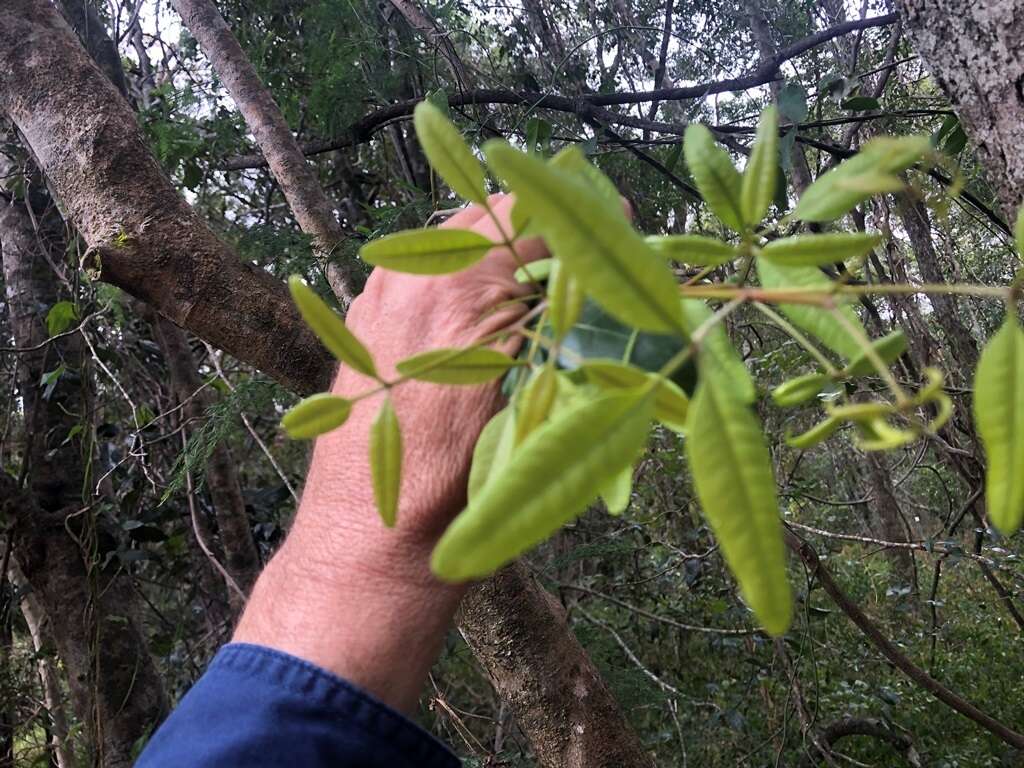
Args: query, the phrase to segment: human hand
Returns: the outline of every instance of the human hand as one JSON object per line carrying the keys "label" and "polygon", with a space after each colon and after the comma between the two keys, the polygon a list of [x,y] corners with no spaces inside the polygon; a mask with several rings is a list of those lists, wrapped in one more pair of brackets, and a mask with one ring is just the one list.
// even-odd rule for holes
{"label": "human hand", "polygon": [[[469,465],[479,432],[501,404],[500,383],[457,387],[407,380],[389,392],[403,433],[403,477],[396,528],[386,530],[375,510],[369,461],[369,429],[385,396],[384,392],[358,400],[345,426],[318,439],[298,513],[285,544],[258,582],[234,639],[268,645],[315,662],[359,684],[400,710],[412,707],[465,587],[439,583],[429,571],[429,555],[438,537],[464,505]],[[395,363],[417,353],[443,347],[463,347],[515,323],[528,309],[516,300],[532,290],[514,280],[516,266],[548,255],[541,240],[517,241],[514,254],[499,246],[473,267],[448,276],[420,276],[375,269],[361,295],[352,304],[345,323],[372,353],[378,372],[386,379],[395,379]],[[493,217],[482,206],[470,206],[441,226],[471,229],[498,243],[513,232],[510,219],[514,198],[495,194],[489,198]],[[377,382],[343,365],[331,391],[349,399],[378,387]],[[512,336],[498,347],[514,355],[521,340]]]}

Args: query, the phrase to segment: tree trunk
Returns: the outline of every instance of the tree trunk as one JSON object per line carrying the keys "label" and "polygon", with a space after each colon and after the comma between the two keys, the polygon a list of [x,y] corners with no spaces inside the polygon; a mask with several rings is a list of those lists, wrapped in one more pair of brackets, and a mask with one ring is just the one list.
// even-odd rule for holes
{"label": "tree trunk", "polygon": [[[16,201],[0,210],[0,243],[11,326],[16,345],[27,350],[18,355],[18,385],[23,404],[29,489],[23,494],[5,474],[0,476],[5,487],[0,495],[15,523],[15,550],[17,561],[47,616],[61,618],[53,623],[54,639],[65,666],[74,703],[100,765],[120,768],[131,764],[133,747],[166,711],[162,682],[149,655],[134,608],[135,597],[119,569],[117,557],[101,566],[113,540],[106,536],[91,505],[83,506],[81,494],[86,479],[81,456],[83,439],[67,439],[74,427],[84,425],[90,430],[91,405],[79,337],[71,335],[47,344],[46,312],[58,299],[57,280],[50,263],[59,264],[64,254],[63,224],[49,200],[46,208],[36,208],[37,231],[23,201]],[[44,373],[65,366],[65,370],[48,393],[39,384]]]}
{"label": "tree trunk", "polygon": [[489,580],[474,587],[463,601],[458,618],[461,633],[531,742],[540,765],[550,768],[649,768],[654,765],[591,660],[585,655],[568,626],[562,606],[535,582],[523,566],[517,563],[506,567]]}
{"label": "tree trunk", "polygon": [[[950,358],[946,362],[945,370],[963,377],[973,372],[977,364],[979,353],[977,343],[966,325],[961,320],[960,299],[948,294],[933,294],[928,297],[935,311],[935,318],[946,339]],[[946,275],[939,262],[932,238],[931,221],[927,208],[922,201],[910,198],[908,194],[897,197],[898,213],[909,240],[923,281],[934,283],[947,283]]]}
{"label": "tree trunk", "polygon": [[4,0],[0,14],[0,107],[21,131],[68,216],[89,244],[87,263],[103,278],[157,308],[161,313],[233,355],[270,374],[291,389],[306,393],[328,389],[333,368],[331,356],[301,321],[282,284],[260,268],[241,262],[176,192],[147,147],[132,110],[76,40],[68,25],[47,0]]}
{"label": "tree trunk", "polygon": [[[863,462],[867,470],[867,488],[872,498],[868,505],[871,515],[879,524],[879,534],[885,541],[906,542],[917,538],[908,529],[908,523],[896,498],[890,471],[882,456],[876,452],[866,452]],[[886,549],[886,554],[891,563],[896,576],[912,589],[915,595],[919,593],[919,588],[914,551],[905,548]]]}
{"label": "tree trunk", "polygon": [[311,236],[317,253],[325,262],[332,288],[345,309],[350,304],[358,289],[359,274],[353,263],[345,264],[330,260],[332,253],[345,236],[336,214],[313,169],[307,162],[280,109],[219,12],[210,0],[170,0],[172,5],[197,41],[242,114],[303,232]]}
{"label": "tree trunk", "polygon": [[1024,196],[1024,45],[1024,0],[899,0],[897,4],[907,23],[914,46],[955,108],[999,197],[1005,218],[1012,221]]}
{"label": "tree trunk", "polygon": [[[224,558],[224,568],[244,594],[248,595],[262,567],[250,525],[234,461],[227,446],[221,443],[215,447],[208,460],[206,470],[206,486],[210,494]],[[204,390],[186,334],[178,327],[164,318],[158,318],[154,326],[170,373],[171,387],[187,421],[201,421],[205,411],[213,402],[208,388]],[[236,617],[242,606],[241,597],[232,588],[228,591]]]}
{"label": "tree trunk", "polygon": [[451,69],[459,91],[463,91],[475,87],[475,78],[470,74],[450,39],[448,34],[428,13],[412,0],[388,0],[395,9],[412,29],[430,44],[435,46],[441,50]]}
{"label": "tree trunk", "polygon": [[22,593],[20,600],[21,613],[28,627],[37,659],[37,665],[43,696],[43,702],[49,717],[48,730],[53,762],[57,768],[75,768],[74,755],[68,741],[68,727],[64,708],[59,675],[53,662],[54,650],[47,618],[36,595],[30,589],[26,589],[27,581],[17,564],[11,563],[11,581]]}

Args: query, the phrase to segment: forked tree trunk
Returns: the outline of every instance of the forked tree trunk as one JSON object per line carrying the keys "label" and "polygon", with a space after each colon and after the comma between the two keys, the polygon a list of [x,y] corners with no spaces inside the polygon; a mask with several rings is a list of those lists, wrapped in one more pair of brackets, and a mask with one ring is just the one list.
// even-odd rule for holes
{"label": "forked tree trunk", "polygon": [[178,195],[147,146],[131,108],[80,45],[66,22],[46,0],[3,0],[0,11],[0,108],[17,125],[71,221],[90,246],[86,263],[106,281],[115,284],[222,349],[272,375],[285,386],[306,393],[328,389],[333,368],[331,356],[301,321],[282,284],[263,270],[242,261]]}

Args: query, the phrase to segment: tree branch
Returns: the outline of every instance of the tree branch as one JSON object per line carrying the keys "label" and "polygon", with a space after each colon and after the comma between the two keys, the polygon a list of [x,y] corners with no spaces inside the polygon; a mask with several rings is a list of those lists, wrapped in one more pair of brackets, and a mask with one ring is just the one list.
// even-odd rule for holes
{"label": "tree branch", "polygon": [[[848,22],[823,30],[781,50],[744,76],[679,88],[662,88],[649,91],[613,94],[584,94],[576,98],[525,91],[498,89],[476,89],[449,96],[450,106],[493,104],[521,105],[582,115],[585,106],[596,107],[612,105],[701,98],[713,94],[757,87],[773,80],[781,64],[827,41],[855,30],[892,24],[899,19],[895,13],[882,16]],[[394,120],[411,115],[420,98],[403,101],[381,108],[352,125],[344,135],[305,145],[302,150],[308,155],[350,147],[367,141],[374,132]],[[591,113],[605,122],[643,128],[645,121],[602,110]],[[229,159],[223,166],[226,170],[265,166],[265,160],[254,154]]]}

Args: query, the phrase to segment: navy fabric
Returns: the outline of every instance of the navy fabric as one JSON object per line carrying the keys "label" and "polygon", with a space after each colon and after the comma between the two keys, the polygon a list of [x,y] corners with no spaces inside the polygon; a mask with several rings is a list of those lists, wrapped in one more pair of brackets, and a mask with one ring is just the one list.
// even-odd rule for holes
{"label": "navy fabric", "polygon": [[308,662],[265,647],[237,643],[224,646],[202,676],[152,738],[136,764],[136,768],[173,768],[216,766],[220,768],[286,766],[309,768],[457,768],[460,762],[442,744],[412,722],[348,682]]}

